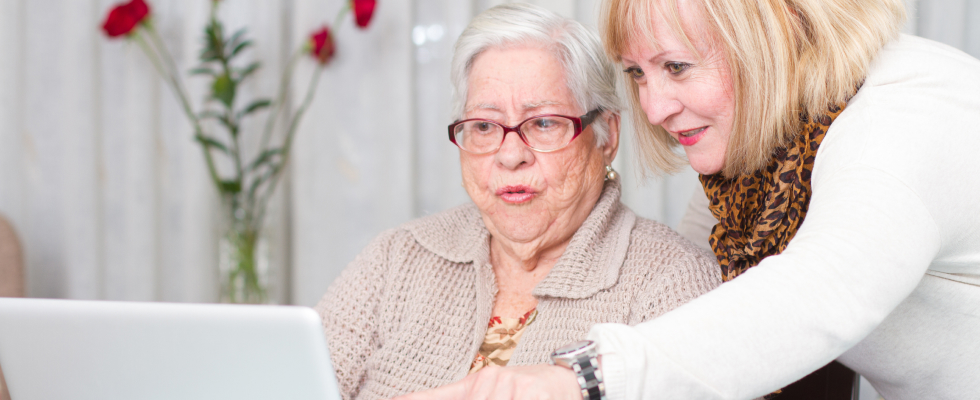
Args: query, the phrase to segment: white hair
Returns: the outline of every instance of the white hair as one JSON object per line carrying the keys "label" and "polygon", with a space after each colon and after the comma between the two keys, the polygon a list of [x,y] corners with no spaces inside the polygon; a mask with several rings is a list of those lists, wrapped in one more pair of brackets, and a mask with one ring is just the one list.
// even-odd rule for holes
{"label": "white hair", "polygon": [[[503,48],[511,46],[536,45],[552,52],[563,67],[568,86],[578,106],[586,112],[598,109],[618,115],[621,109],[616,89],[616,70],[605,54],[598,35],[578,22],[537,6],[519,3],[510,3],[493,7],[476,16],[462,33],[456,43],[451,66],[451,79],[453,87],[453,117],[458,120],[463,118],[469,74],[474,60],[485,51],[492,48]],[[604,145],[608,137],[609,127],[605,118],[599,116],[592,125],[598,147]]]}

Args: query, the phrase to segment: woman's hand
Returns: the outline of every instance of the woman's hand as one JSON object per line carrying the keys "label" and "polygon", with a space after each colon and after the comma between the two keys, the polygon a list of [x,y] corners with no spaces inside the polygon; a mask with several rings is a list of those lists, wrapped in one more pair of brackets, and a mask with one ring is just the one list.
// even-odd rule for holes
{"label": "woman's hand", "polygon": [[391,400],[582,400],[581,392],[573,372],[563,367],[542,364],[542,365],[511,367],[488,366],[458,382],[437,388],[397,397]]}

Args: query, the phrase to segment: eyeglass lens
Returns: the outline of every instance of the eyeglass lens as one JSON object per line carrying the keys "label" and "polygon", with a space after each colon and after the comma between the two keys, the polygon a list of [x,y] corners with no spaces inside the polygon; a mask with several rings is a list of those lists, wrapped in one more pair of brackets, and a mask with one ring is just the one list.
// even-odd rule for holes
{"label": "eyeglass lens", "polygon": [[[528,146],[535,150],[544,151],[551,151],[559,149],[568,144],[575,135],[575,123],[570,119],[558,116],[543,116],[524,121],[518,128],[526,139]],[[503,141],[505,130],[501,125],[489,120],[473,120],[461,123],[455,126],[454,134],[457,144],[467,151],[479,154],[487,153],[497,150],[501,145]]]}

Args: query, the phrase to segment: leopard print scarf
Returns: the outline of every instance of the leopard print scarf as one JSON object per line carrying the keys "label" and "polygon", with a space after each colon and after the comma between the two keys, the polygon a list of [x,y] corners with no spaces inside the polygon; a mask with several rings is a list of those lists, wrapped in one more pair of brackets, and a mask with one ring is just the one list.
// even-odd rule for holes
{"label": "leopard print scarf", "polygon": [[700,176],[713,215],[719,222],[712,230],[709,240],[721,267],[723,280],[728,282],[760,262],[766,257],[781,253],[795,235],[806,214],[811,196],[810,178],[817,151],[831,123],[843,110],[846,104],[830,107],[827,113],[811,120],[802,117],[804,127],[798,139],[784,148],[779,149],[768,166],[751,174],[729,179],[719,174]]}

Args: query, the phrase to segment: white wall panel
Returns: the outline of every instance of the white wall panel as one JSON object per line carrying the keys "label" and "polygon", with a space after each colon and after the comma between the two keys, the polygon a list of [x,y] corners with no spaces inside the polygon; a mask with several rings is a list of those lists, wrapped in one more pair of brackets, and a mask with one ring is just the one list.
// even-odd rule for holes
{"label": "white wall panel", "polygon": [[[160,94],[158,132],[158,225],[157,254],[155,270],[157,278],[155,299],[167,301],[214,301],[217,297],[215,262],[217,194],[209,179],[200,147],[192,141],[193,130],[169,86],[161,85]],[[160,2],[155,11],[162,38],[172,53],[179,68],[185,71],[195,66],[209,10],[208,2]],[[207,93],[206,78],[191,77],[185,81],[192,104],[199,108]],[[241,2],[228,3],[233,7]]]}
{"label": "white wall panel", "polygon": [[[337,51],[320,84],[320,90],[298,134],[292,167],[292,184],[293,302],[305,305],[314,305],[333,279],[373,237],[382,231],[409,220],[414,216],[415,203],[413,186],[415,161],[413,87],[412,2],[379,2],[369,30],[357,30],[349,16],[336,30]],[[333,21],[339,2],[302,0],[295,2],[293,33],[297,47],[323,21]],[[307,78],[312,71],[311,62],[298,67],[298,78],[294,85],[294,105],[305,91]]]}
{"label": "white wall panel", "polygon": [[966,21],[964,31],[965,38],[963,46],[963,50],[975,57],[980,58],[980,1],[972,0],[967,3],[965,13]]}
{"label": "white wall panel", "polygon": [[453,46],[474,12],[471,3],[461,1],[448,3],[443,0],[417,0],[415,6],[416,16],[411,34],[414,48],[414,106],[416,138],[416,181],[415,190],[417,201],[414,215],[427,215],[470,201],[462,186],[458,148],[448,140],[447,126],[453,121],[451,106],[451,89],[449,75]]}
{"label": "white wall panel", "polygon": [[98,18],[97,2],[80,1],[59,4],[55,9],[59,19],[51,26],[65,43],[62,51],[56,53],[60,59],[51,65],[59,70],[59,95],[51,94],[53,103],[47,105],[43,112],[48,115],[53,112],[63,118],[51,118],[63,144],[60,156],[62,164],[59,174],[63,178],[56,212],[65,224],[60,234],[63,246],[60,250],[64,264],[64,289],[71,298],[96,299],[101,297],[101,274],[103,262],[101,188],[99,167],[101,160],[101,133],[98,116],[98,102],[93,100],[93,94],[99,92],[97,62],[93,54],[97,54],[99,44],[96,36],[91,34],[92,28],[91,20]]}
{"label": "white wall panel", "polygon": [[24,70],[22,74],[24,94],[19,100],[24,103],[22,130],[25,152],[24,166],[27,174],[25,211],[29,222],[21,227],[27,256],[33,262],[52,266],[52,268],[28,270],[29,293],[37,293],[43,296],[54,296],[64,290],[66,272],[63,256],[64,238],[61,234],[64,228],[61,187],[70,177],[64,175],[62,154],[67,150],[65,140],[69,133],[60,129],[60,118],[54,118],[58,111],[67,107],[65,79],[60,72],[60,53],[32,43],[57,43],[61,41],[60,20],[56,2],[49,0],[29,2],[25,4],[25,25],[22,33],[27,45],[22,49]]}
{"label": "white wall panel", "polygon": [[962,49],[966,42],[966,19],[968,15],[966,11],[970,0],[935,0],[933,1],[920,1],[916,9],[917,25],[917,34]]}
{"label": "white wall panel", "polygon": [[156,295],[155,274],[157,260],[157,235],[161,233],[158,224],[158,170],[160,166],[160,101],[169,95],[156,75],[151,64],[133,42],[113,41],[104,45],[102,55],[102,114],[104,167],[103,172],[103,195],[105,242],[104,297],[115,300],[154,300]]}

